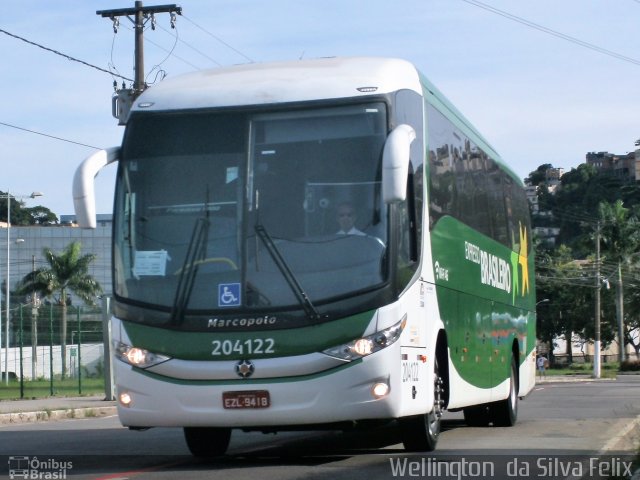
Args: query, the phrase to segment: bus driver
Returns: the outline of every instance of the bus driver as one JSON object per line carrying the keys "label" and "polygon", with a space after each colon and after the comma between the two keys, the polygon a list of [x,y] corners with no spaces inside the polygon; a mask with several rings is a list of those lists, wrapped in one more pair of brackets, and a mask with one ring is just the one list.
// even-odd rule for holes
{"label": "bus driver", "polygon": [[337,209],[337,219],[340,229],[335,233],[338,235],[353,235],[366,236],[366,234],[355,227],[355,222],[357,217],[355,213],[355,210],[352,204],[348,202],[342,202]]}

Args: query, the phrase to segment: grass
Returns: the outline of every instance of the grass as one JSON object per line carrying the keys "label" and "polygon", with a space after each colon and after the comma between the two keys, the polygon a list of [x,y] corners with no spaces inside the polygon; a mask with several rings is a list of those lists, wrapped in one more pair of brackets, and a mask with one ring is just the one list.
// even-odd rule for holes
{"label": "grass", "polygon": [[[569,366],[553,367],[546,369],[546,374],[549,376],[582,375],[589,375],[593,374],[593,363],[581,363],[579,364],[575,363]],[[601,378],[616,378],[619,367],[619,363],[615,362],[601,363]]]}
{"label": "grass", "polygon": [[[51,385],[49,380],[41,379],[43,380],[27,381],[24,382],[24,399],[31,399],[51,397]],[[78,379],[54,379],[53,386],[53,396],[63,397],[80,395],[78,381]],[[104,393],[104,379],[100,378],[82,378],[82,395],[98,395]],[[0,386],[0,400],[9,400],[20,399],[20,382],[15,380],[10,380],[7,386],[3,380]]]}

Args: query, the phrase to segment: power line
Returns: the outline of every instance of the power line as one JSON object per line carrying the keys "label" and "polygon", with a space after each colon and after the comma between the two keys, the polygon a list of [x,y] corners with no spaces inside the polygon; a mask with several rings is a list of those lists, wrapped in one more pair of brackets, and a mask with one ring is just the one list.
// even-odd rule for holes
{"label": "power line", "polygon": [[[208,55],[192,45],[185,41],[180,38],[177,40],[181,43],[182,43],[197,53],[206,58],[216,65],[220,67],[222,66],[218,61]],[[157,28],[159,28],[169,34],[171,34],[172,33],[165,28],[158,24]]]}
{"label": "power line", "polygon": [[[196,70],[200,70],[202,69],[187,60],[179,56],[166,48],[156,42],[147,37],[146,36],[145,41],[147,42],[164,51],[164,52],[188,65]],[[125,25],[120,26],[134,33],[134,29],[129,27]]]}
{"label": "power line", "polygon": [[[250,62],[255,63],[255,61],[240,51],[218,37],[183,14],[179,16],[185,19],[202,31],[213,38],[217,41],[238,54]],[[170,51],[147,37],[146,41],[160,49],[168,53],[168,54],[197,70],[201,70],[201,68],[174,53],[173,49]],[[200,55],[204,57],[221,68],[222,64],[207,54],[178,37],[177,41],[185,45]],[[160,25],[157,25],[156,28],[159,28],[167,33],[172,33]],[[133,29],[125,25],[120,25],[128,30],[133,31]]]}
{"label": "power line", "polygon": [[93,149],[100,150],[100,147],[95,146],[82,143],[44,133],[32,130],[3,122],[0,121],[0,125],[16,129],[30,133],[61,141],[81,146],[88,147]]}
{"label": "power line", "polygon": [[[125,16],[131,20],[135,28],[134,38],[135,42],[134,57],[134,75],[132,96],[131,100],[137,98],[145,89],[144,58],[144,32],[146,23],[150,18],[152,29],[155,26],[155,13],[169,13],[171,17],[171,24],[174,26],[176,15],[181,13],[182,8],[174,4],[168,5],[160,5],[144,7],[142,1],[136,0],[134,8],[124,8],[96,11],[96,14],[104,18],[110,18],[113,22],[113,28],[116,33],[119,23],[119,17]],[[122,120],[119,112],[118,119]]]}
{"label": "power line", "polygon": [[255,61],[240,51],[221,39],[217,36],[212,33],[196,23],[188,17],[183,14],[181,16],[192,24],[196,27],[216,40],[225,46],[252,63],[255,63]]}
{"label": "power line", "polygon": [[82,60],[77,59],[68,55],[42,45],[19,36],[11,33],[0,28],[0,33],[3,33],[9,36],[29,44],[63,57],[71,61],[77,62],[84,65],[113,76],[116,76],[124,80],[133,81],[132,79],[119,75],[97,66],[91,64]]}
{"label": "power line", "polygon": [[514,15],[481,2],[477,0],[461,0],[464,2],[478,7],[529,27],[589,49],[608,56],[640,66],[640,60],[635,59],[612,51],[562,33],[535,23],[518,16]]}
{"label": "power line", "polygon": [[[602,225],[611,225],[615,224],[615,220],[611,219],[601,218],[594,217],[594,214],[590,214],[582,205],[577,205],[575,210],[555,206],[547,210],[540,210],[546,212],[552,212],[549,216],[537,214],[533,214],[533,216],[538,216],[541,218],[548,218],[552,225],[546,226],[539,225],[538,227],[543,229],[548,228],[560,228],[556,221],[564,221],[579,224],[592,225],[596,225],[598,222]],[[578,209],[581,209],[585,212],[583,213]]]}
{"label": "power line", "polygon": [[178,43],[179,39],[179,34],[177,26],[174,25],[173,28],[175,31],[174,40],[173,46],[166,56],[162,61],[153,66],[149,73],[145,77],[145,84],[148,84],[147,80],[153,73],[153,72],[157,70],[156,75],[156,79],[153,83],[157,80],[158,75],[161,74],[162,76],[161,80],[165,78],[166,72],[160,68],[166,61],[170,56],[172,56],[175,49]]}

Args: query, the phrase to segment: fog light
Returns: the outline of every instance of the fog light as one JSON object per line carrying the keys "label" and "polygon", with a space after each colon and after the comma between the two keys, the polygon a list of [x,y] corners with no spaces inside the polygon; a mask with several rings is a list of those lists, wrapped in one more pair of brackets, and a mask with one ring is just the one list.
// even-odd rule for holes
{"label": "fog light", "polygon": [[132,403],[132,397],[126,392],[124,392],[119,395],[119,400],[121,405],[125,407],[130,407]]}
{"label": "fog light", "polygon": [[371,390],[372,394],[374,398],[379,399],[387,395],[390,389],[388,384],[384,383],[378,383],[374,384]]}

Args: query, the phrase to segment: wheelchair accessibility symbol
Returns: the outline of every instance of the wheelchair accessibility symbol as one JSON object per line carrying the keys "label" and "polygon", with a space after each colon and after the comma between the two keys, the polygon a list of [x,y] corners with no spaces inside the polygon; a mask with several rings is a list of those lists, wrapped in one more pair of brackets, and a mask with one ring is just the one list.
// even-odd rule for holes
{"label": "wheelchair accessibility symbol", "polygon": [[241,306],[241,294],[240,283],[233,283],[231,284],[219,284],[218,289],[218,306],[221,307]]}

